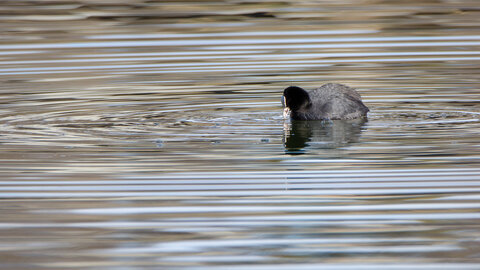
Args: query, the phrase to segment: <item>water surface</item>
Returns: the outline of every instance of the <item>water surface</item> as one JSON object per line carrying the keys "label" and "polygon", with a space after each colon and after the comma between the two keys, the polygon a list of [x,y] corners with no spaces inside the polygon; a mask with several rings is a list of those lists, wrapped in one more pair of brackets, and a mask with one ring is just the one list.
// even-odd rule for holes
{"label": "water surface", "polygon": [[[2,2],[0,58],[0,160],[0,239],[0,260],[7,269],[411,269],[479,269],[480,169],[480,90],[480,34],[476,1],[422,1],[395,3],[380,1],[280,1],[192,1],[138,1],[123,3],[101,1]],[[367,122],[291,122],[283,120],[280,99],[282,90],[292,84],[311,89],[327,82],[339,82],[357,88],[371,111]]]}

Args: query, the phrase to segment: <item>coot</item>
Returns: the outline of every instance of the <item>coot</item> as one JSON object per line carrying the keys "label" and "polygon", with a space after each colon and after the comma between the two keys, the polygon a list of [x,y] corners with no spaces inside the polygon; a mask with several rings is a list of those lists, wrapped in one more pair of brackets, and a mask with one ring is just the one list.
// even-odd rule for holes
{"label": "coot", "polygon": [[282,103],[284,107],[284,118],[289,116],[294,120],[344,120],[365,117],[370,110],[364,105],[358,92],[354,89],[342,84],[333,83],[329,83],[313,90],[308,90],[295,86],[291,86],[285,89],[283,94]]}

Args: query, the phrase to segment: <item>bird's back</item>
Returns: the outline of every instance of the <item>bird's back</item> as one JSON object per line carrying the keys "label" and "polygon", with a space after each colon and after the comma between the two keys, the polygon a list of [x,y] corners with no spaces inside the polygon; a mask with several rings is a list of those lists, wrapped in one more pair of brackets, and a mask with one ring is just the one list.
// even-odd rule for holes
{"label": "bird's back", "polygon": [[356,90],[345,85],[332,83],[328,83],[316,89],[308,91],[308,92],[312,105],[309,111],[307,118],[312,120],[333,119],[331,120],[340,119],[352,119],[365,116],[369,110],[363,103],[360,96]]}

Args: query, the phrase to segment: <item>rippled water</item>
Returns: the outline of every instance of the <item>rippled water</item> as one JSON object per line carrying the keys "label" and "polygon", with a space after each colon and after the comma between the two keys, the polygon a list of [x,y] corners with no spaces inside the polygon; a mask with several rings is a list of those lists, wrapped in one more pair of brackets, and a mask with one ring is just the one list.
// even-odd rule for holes
{"label": "rippled water", "polygon": [[[416,269],[480,269],[480,132],[480,43],[478,1],[192,1],[34,1],[2,1],[0,57],[0,155],[0,262],[4,269]],[[339,82],[357,88],[371,111],[367,122],[289,122],[282,119],[280,98],[283,88],[293,84],[312,89],[326,82]]]}

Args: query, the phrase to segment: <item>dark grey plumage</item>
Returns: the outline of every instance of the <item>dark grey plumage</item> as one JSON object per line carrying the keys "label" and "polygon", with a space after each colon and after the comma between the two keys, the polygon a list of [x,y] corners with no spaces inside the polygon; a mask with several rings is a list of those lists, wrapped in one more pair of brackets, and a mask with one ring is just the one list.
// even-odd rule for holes
{"label": "dark grey plumage", "polygon": [[365,117],[369,111],[368,107],[364,105],[358,92],[354,89],[342,84],[328,83],[316,89],[310,90],[305,90],[299,87],[291,86],[285,89],[282,100],[285,109],[284,113],[290,110],[290,117],[294,120],[344,120]]}

